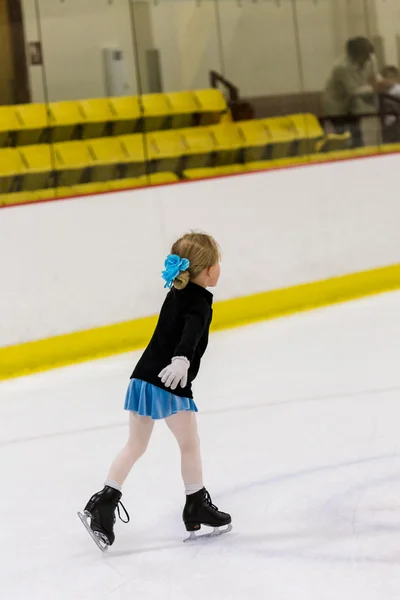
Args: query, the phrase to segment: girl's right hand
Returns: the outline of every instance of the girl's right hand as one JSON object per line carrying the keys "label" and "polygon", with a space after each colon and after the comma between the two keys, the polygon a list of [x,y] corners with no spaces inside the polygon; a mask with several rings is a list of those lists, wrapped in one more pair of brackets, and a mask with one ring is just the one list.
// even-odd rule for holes
{"label": "girl's right hand", "polygon": [[189,360],[185,357],[174,357],[172,360],[170,365],[165,368],[160,372],[158,376],[161,380],[165,387],[170,388],[174,391],[179,383],[183,389],[187,384],[188,374],[188,370],[190,366]]}

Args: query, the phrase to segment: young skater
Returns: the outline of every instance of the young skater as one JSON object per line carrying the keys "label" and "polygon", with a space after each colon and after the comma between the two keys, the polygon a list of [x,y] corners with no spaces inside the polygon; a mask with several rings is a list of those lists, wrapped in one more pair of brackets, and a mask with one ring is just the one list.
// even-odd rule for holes
{"label": "young skater", "polygon": [[[114,543],[115,509],[121,519],[119,508],[122,485],[137,460],[144,454],[151,436],[155,420],[163,418],[177,440],[181,454],[181,469],[186,495],[186,502],[183,513],[183,520],[191,540],[203,524],[215,528],[211,536],[231,531],[231,516],[221,511],[212,503],[210,495],[203,485],[202,465],[196,417],[197,408],[192,395],[192,383],[198,373],[201,359],[208,345],[209,330],[212,318],[212,295],[206,288],[217,286],[220,274],[220,257],[219,248],[215,240],[206,234],[192,233],[185,235],[174,244],[165,262],[165,269],[162,274],[166,288],[170,288],[162,307],[157,325],[150,343],[133,371],[126,395],[125,408],[129,413],[130,432],[127,444],[117,456],[112,464],[103,489],[91,497],[84,510],[84,514],[78,513],[83,523],[99,548],[104,551]],[[129,523],[129,516],[123,506],[127,519]],[[221,530],[220,526],[229,526]]]}

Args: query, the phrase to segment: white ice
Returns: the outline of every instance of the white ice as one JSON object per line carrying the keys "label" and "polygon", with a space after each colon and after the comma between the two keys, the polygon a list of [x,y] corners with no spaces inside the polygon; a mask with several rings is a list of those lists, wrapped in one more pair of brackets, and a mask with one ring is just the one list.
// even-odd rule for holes
{"label": "white ice", "polygon": [[132,518],[128,526],[117,521],[115,545],[105,554],[100,553],[76,516],[92,493],[101,488],[111,460],[126,440],[126,415],[122,408],[127,381],[138,354],[128,354],[0,384],[0,598],[7,600],[193,600],[359,600],[398,600],[400,591],[400,293],[392,293],[214,335],[195,388],[207,486],[216,504],[233,515],[234,530],[221,538],[185,545],[181,511],[184,502],[177,446],[163,423],[157,425],[149,450],[130,475],[122,498]]}

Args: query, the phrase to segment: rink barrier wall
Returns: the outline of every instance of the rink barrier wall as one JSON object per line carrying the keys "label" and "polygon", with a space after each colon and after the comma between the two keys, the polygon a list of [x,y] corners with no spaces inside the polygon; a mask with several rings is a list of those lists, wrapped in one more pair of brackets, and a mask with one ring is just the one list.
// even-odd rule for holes
{"label": "rink barrier wall", "polygon": [[[223,252],[222,276],[215,294],[215,301],[223,301],[323,280],[400,263],[400,204],[395,193],[400,156],[392,155],[277,171],[246,174],[241,176],[129,191],[19,207],[0,211],[0,314],[0,347],[4,348],[144,318],[157,313],[165,296],[160,276],[164,259],[174,241],[183,233],[194,229],[209,232],[218,240]],[[382,181],[389,191],[382,194]]]}
{"label": "rink barrier wall", "polygon": [[[223,301],[216,303],[212,330],[216,331],[241,326],[260,321],[275,318],[367,296],[400,289],[400,264],[390,266],[290,287]],[[125,352],[143,349],[151,336],[157,321],[156,315],[129,321],[22,344],[0,348],[0,380],[31,374],[37,372]]]}

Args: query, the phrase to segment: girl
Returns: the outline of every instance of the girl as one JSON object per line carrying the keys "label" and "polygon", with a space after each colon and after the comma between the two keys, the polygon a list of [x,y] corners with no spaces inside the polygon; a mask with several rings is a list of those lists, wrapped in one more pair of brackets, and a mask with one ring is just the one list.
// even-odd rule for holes
{"label": "girl", "polygon": [[[191,540],[203,524],[214,527],[213,535],[230,531],[231,516],[218,510],[203,485],[202,466],[196,416],[197,408],[192,396],[192,383],[198,373],[201,359],[208,345],[209,329],[212,318],[212,295],[206,288],[217,286],[220,274],[220,254],[216,240],[205,234],[191,233],[185,235],[175,243],[165,262],[165,270],[162,274],[165,284],[170,290],[163,304],[155,331],[148,346],[133,372],[126,395],[125,409],[129,411],[130,431],[127,444],[113,462],[103,489],[91,497],[84,510],[84,515],[78,513],[83,523],[99,548],[104,551],[114,543],[115,510],[119,509],[122,485],[134,465],[147,449],[155,419],[164,419],[180,446],[182,476],[185,487],[186,501],[183,513],[183,520]],[[229,526],[223,530],[216,529],[222,526]],[[127,519],[129,523],[129,516],[123,506]]]}

